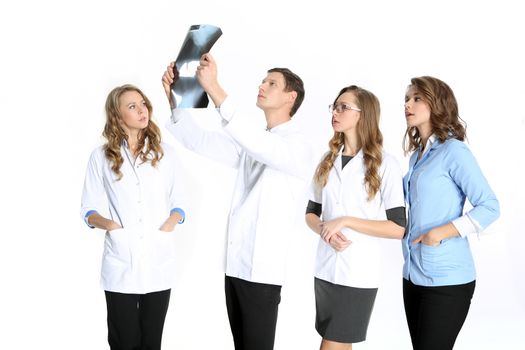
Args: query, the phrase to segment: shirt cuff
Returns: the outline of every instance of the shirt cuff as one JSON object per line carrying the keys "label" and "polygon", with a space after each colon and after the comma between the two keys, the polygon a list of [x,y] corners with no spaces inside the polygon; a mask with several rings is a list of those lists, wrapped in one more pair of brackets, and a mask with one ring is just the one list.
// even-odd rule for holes
{"label": "shirt cuff", "polygon": [[184,223],[185,219],[185,211],[180,208],[175,208],[170,211],[170,215],[172,215],[174,213],[179,213],[181,215],[181,219],[178,222],[178,224],[180,224]]}
{"label": "shirt cuff", "polygon": [[219,109],[220,114],[224,121],[229,122],[231,121],[235,114],[235,105],[231,98],[228,95],[224,100],[221,105],[218,109]]}
{"label": "shirt cuff", "polygon": [[90,224],[89,224],[88,220],[89,216],[95,213],[99,213],[95,210],[89,210],[85,215],[84,217],[84,221],[88,226],[89,227],[93,229],[94,228],[96,227],[94,226]]}
{"label": "shirt cuff", "polygon": [[458,231],[461,237],[465,237],[470,234],[473,233],[480,233],[482,230],[482,228],[477,221],[470,217],[468,213],[452,221],[452,223]]}

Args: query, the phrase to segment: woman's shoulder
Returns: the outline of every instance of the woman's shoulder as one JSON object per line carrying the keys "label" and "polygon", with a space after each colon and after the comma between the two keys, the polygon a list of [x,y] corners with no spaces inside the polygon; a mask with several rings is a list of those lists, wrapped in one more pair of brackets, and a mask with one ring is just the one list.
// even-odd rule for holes
{"label": "woman's shoulder", "polygon": [[163,153],[163,156],[160,162],[163,163],[179,164],[180,160],[179,161],[179,156],[174,146],[170,144],[165,142],[161,142],[160,145],[162,149]]}
{"label": "woman's shoulder", "polygon": [[465,143],[455,138],[448,138],[442,143],[444,147],[446,147],[452,149],[457,148],[461,148],[466,147]]}
{"label": "woman's shoulder", "polygon": [[175,151],[172,145],[163,141],[161,141],[160,145],[163,151],[166,152],[174,153]]}
{"label": "woman's shoulder", "polygon": [[447,153],[466,153],[464,152],[470,153],[470,150],[466,143],[455,138],[449,138],[442,143],[443,150]]}
{"label": "woman's shoulder", "polygon": [[455,139],[451,138],[446,140],[443,144],[443,149],[444,159],[449,162],[456,163],[460,163],[471,160],[475,159],[473,154],[469,147],[465,142]]}
{"label": "woman's shoulder", "polygon": [[382,164],[385,166],[395,166],[399,167],[399,162],[397,158],[390,153],[384,150],[382,150]]}
{"label": "woman's shoulder", "polygon": [[101,145],[100,145],[94,148],[91,153],[91,158],[105,158],[105,144]]}

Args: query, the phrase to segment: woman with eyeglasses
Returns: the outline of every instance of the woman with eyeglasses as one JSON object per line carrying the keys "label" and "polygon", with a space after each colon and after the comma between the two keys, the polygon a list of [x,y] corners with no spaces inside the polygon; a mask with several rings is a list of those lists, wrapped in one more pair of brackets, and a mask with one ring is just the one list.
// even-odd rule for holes
{"label": "woman with eyeglasses", "polygon": [[315,268],[316,329],[322,338],[320,350],[352,349],[352,344],[365,340],[371,314],[380,281],[381,256],[379,238],[402,239],[406,222],[401,171],[396,159],[382,150],[383,137],[379,128],[380,106],[378,99],[371,92],[356,86],[347,86],[340,91],[330,109],[334,134],[329,143],[329,150],[323,157],[315,173],[306,214],[306,222],[313,231],[320,235]]}
{"label": "woman with eyeglasses", "polygon": [[[499,216],[499,203],[470,150],[463,142],[466,136],[466,130],[459,117],[457,101],[451,88],[441,80],[427,76],[412,79],[405,96],[405,113],[407,128],[404,139],[405,153],[413,152],[410,159],[408,172],[404,178],[404,189],[409,210],[407,231],[402,243],[404,259],[403,276],[403,291],[405,310],[413,348],[417,350],[451,350],[468,313],[475,286],[475,268],[467,236],[482,231]],[[463,213],[465,201],[467,197],[473,208]]]}
{"label": "woman with eyeglasses", "polygon": [[102,266],[101,285],[105,292],[107,311],[108,341],[111,349],[143,349],[160,350],[162,333],[175,274],[174,228],[185,220],[185,214],[182,208],[184,183],[181,179],[181,169],[173,149],[161,141],[160,130],[152,120],[152,106],[148,98],[136,86],[124,85],[112,90],[106,98],[106,122],[103,133],[108,142],[93,151],[88,164],[81,203],[81,214],[88,227],[106,230]]}

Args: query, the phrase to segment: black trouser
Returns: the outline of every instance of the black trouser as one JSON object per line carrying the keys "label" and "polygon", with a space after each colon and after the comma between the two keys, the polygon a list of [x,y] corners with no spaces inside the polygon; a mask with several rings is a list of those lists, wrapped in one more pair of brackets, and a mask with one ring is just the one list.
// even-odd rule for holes
{"label": "black trouser", "polygon": [[412,344],[414,350],[449,350],[453,348],[456,339],[462,327],[468,313],[475,286],[475,281],[466,284],[446,286],[432,287],[418,286],[403,278],[403,292],[405,311],[411,338]]}
{"label": "black trouser", "polygon": [[144,294],[127,294],[105,291],[107,308],[108,340],[111,350],[160,350],[164,323],[168,307],[171,289],[163,291]]}
{"label": "black trouser", "polygon": [[281,286],[275,285],[251,282],[232,277],[225,276],[225,288],[226,302],[229,320],[236,350],[272,350],[274,345],[275,334],[280,298]]}

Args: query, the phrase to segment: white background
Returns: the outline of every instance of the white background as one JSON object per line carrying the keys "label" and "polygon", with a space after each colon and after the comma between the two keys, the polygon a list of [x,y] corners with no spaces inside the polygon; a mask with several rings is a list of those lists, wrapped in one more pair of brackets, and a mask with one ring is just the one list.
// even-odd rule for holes
{"label": "white background", "polygon": [[[219,64],[219,77],[226,90],[249,108],[255,104],[258,83],[273,66],[289,67],[304,79],[307,94],[297,118],[321,155],[332,132],[327,106],[343,86],[356,83],[376,93],[382,104],[382,127],[387,151],[395,155],[406,171],[407,160],[400,149],[404,128],[403,100],[406,87],[412,76],[433,75],[447,82],[455,90],[462,118],[467,121],[469,144],[501,203],[501,218],[479,238],[470,239],[479,275],[470,313],[457,342],[456,349],[522,349],[525,325],[524,228],[523,144],[521,139],[525,130],[523,36],[525,25],[518,1],[315,1],[139,1],[26,1],[0,5],[0,93],[2,117],[1,129],[0,214],[0,342],[5,349],[107,349],[104,296],[98,285],[103,241],[102,231],[87,229],[78,214],[85,167],[91,150],[102,142],[103,106],[107,93],[118,84],[134,83],[152,99],[156,121],[163,129],[164,140],[175,145],[190,174],[187,186],[192,195],[186,223],[177,228],[180,269],[172,297],[163,337],[165,349],[233,349],[224,303],[222,266],[225,226],[235,172],[178,147],[163,127],[170,112],[159,80],[167,64],[175,59],[190,25],[208,23],[222,27],[223,34],[212,50]],[[287,286],[283,287],[275,349],[317,349],[321,340],[314,329],[313,266],[316,238],[302,223],[294,245]],[[401,249],[399,241],[384,241],[384,276],[365,343],[355,344],[355,349],[410,349],[401,296]],[[263,115],[257,110],[253,122],[263,122]]]}

